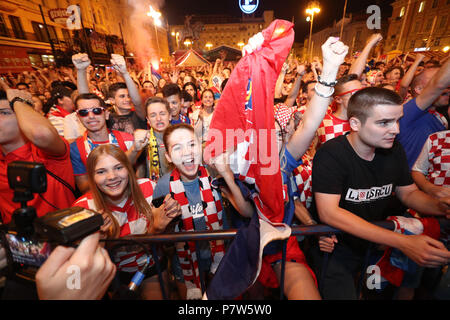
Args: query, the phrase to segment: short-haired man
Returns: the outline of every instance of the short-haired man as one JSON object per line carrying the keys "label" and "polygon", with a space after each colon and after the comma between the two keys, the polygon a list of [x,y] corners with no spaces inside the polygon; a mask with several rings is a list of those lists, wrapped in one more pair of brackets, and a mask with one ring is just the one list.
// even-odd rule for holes
{"label": "short-haired man", "polygon": [[71,97],[73,92],[72,90],[64,86],[60,85],[55,87],[51,92],[52,97],[54,104],[48,112],[47,117],[50,122],[57,130],[59,135],[64,136],[64,119],[74,111],[74,104]]}
{"label": "short-haired man", "polygon": [[430,134],[448,129],[448,125],[447,121],[443,115],[436,111],[436,108],[447,106],[449,102],[450,70],[450,58],[440,69],[435,67],[425,69],[413,79],[411,86],[411,91],[413,99],[404,104],[404,115],[400,121],[400,133],[398,137],[399,141],[405,150],[408,162],[409,168],[411,168],[419,155],[426,140]]}
{"label": "short-haired man", "polygon": [[325,273],[323,295],[325,299],[357,299],[354,279],[357,273],[361,271],[368,246],[368,241],[399,249],[416,263],[423,266],[434,267],[447,264],[450,258],[450,254],[442,243],[424,235],[407,236],[376,226],[369,222],[386,219],[389,214],[388,205],[395,195],[406,206],[424,214],[435,215],[444,215],[449,213],[450,198],[437,199],[429,196],[418,189],[411,178],[404,151],[395,138],[399,131],[398,121],[403,115],[401,97],[391,90],[373,87],[363,89],[353,95],[350,99],[348,107],[348,115],[351,128],[350,133],[328,141],[316,153],[313,166],[312,183],[319,221],[346,232],[335,245]]}
{"label": "short-haired man", "polygon": [[[59,136],[56,130],[47,119],[35,111],[26,101],[31,101],[31,94],[23,91],[11,89],[6,92],[0,91],[0,207],[3,223],[8,224],[11,220],[14,210],[20,207],[19,203],[13,202],[13,191],[9,186],[7,176],[7,165],[13,161],[27,161],[43,163],[48,170],[74,187],[74,181],[69,154],[69,144]],[[35,208],[38,216],[42,216],[49,212],[56,210],[55,207],[61,209],[71,206],[75,198],[69,189],[47,173],[47,191],[27,203]],[[13,105],[9,104],[14,101]]]}
{"label": "short-haired man", "polygon": [[[108,99],[113,103],[115,112],[110,114],[108,126],[113,130],[122,131],[132,134],[137,129],[146,129],[145,111],[143,107],[143,103],[137,87],[134,81],[131,77],[127,69],[126,63],[123,57],[119,55],[112,54],[111,62],[114,68],[121,76],[125,82],[120,82],[110,85],[108,92]],[[77,81],[79,93],[89,93],[89,87],[86,75],[86,71],[90,64],[90,58],[84,53],[73,55],[72,60],[77,70],[78,74]],[[133,112],[133,106],[135,109]]]}
{"label": "short-haired man", "polygon": [[163,96],[167,101],[169,103],[170,113],[171,118],[170,123],[172,125],[180,123],[185,123],[190,124],[190,118],[181,114],[181,90],[177,84],[170,83],[165,85],[162,89]]}
{"label": "short-haired man", "polygon": [[105,108],[105,104],[103,100],[95,94],[91,93],[79,95],[75,101],[77,108],[77,115],[80,121],[86,129],[84,135],[78,138],[70,144],[70,156],[73,167],[73,171],[78,189],[83,193],[89,190],[87,173],[86,168],[87,158],[90,152],[96,147],[102,144],[113,144],[120,147],[126,153],[131,163],[135,163],[146,141],[141,141],[145,135],[141,133],[146,130],[136,130],[134,136],[122,131],[112,130],[108,129],[106,123],[109,113]]}
{"label": "short-haired man", "polygon": [[148,123],[150,127],[148,145],[146,149],[147,161],[146,171],[144,173],[140,173],[138,176],[147,177],[156,182],[163,175],[168,172],[168,166],[165,160],[165,147],[163,141],[163,135],[165,131],[170,125],[170,109],[169,104],[166,99],[157,96],[149,98],[146,102],[147,116]]}

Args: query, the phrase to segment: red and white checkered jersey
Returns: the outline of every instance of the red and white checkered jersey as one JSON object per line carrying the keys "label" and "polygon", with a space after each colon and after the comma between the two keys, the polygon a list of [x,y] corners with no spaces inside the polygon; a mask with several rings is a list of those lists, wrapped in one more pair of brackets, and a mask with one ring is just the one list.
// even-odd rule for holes
{"label": "red and white checkered jersey", "polygon": [[[134,235],[145,234],[149,226],[149,222],[145,216],[141,215],[137,212],[131,197],[130,197],[118,205],[112,205],[108,207],[117,221],[120,227],[120,233],[119,237],[123,237],[129,235]],[[115,259],[114,259],[120,271],[129,272],[135,272],[144,265],[146,258],[143,252],[139,250],[141,252],[116,252]],[[155,183],[149,179],[137,179],[140,188],[147,202],[151,205]],[[99,211],[95,205],[91,192],[88,193],[76,200],[73,206],[78,206],[96,211]],[[151,266],[154,262],[152,258]]]}
{"label": "red and white checkered jersey", "polygon": [[319,141],[318,142],[318,148],[327,141],[337,137],[343,135],[351,130],[348,120],[343,120],[336,117],[331,113],[327,113],[317,131]]}
{"label": "red and white checkered jersey", "polygon": [[311,205],[313,197],[312,190],[312,163],[305,154],[302,158],[303,163],[293,171],[293,175],[298,191],[299,199],[305,208],[309,209]]}
{"label": "red and white checkered jersey", "polygon": [[431,134],[426,141],[418,158],[412,169],[414,171],[418,171],[425,175],[430,182],[438,186],[443,186],[450,187],[450,130],[446,130]]}

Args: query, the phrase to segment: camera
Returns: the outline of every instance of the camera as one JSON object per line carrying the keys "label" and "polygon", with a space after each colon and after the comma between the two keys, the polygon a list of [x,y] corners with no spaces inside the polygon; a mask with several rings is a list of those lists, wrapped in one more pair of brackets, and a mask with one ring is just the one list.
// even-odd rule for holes
{"label": "camera", "polygon": [[72,246],[79,240],[92,233],[98,231],[103,224],[103,217],[97,212],[79,207],[67,208],[48,213],[41,217],[37,217],[35,208],[26,204],[33,199],[35,193],[41,194],[47,191],[47,171],[43,163],[16,161],[8,164],[7,173],[9,186],[14,192],[13,202],[21,203],[21,207],[14,211],[10,224],[1,226],[1,239],[7,253],[9,272],[21,278],[32,281],[38,269],[51,253],[52,249],[58,245]]}

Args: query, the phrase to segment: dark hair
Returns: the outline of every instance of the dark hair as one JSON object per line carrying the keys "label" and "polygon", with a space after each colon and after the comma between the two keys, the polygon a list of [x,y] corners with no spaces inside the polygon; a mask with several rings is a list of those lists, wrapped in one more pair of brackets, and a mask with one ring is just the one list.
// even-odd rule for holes
{"label": "dark hair", "polygon": [[212,95],[214,99],[214,93],[211,89],[207,88],[208,89],[203,90],[201,94],[201,98],[202,100],[205,93],[206,92],[210,92]]}
{"label": "dark hair", "polygon": [[396,69],[398,69],[400,72],[400,79],[403,78],[404,74],[404,72],[403,68],[402,68],[398,66],[394,66],[390,68],[385,71],[384,72],[384,76],[386,79],[386,75]]}
{"label": "dark hair", "polygon": [[150,83],[155,89],[155,86],[152,81],[147,80],[143,82],[142,81],[142,86],[146,83]]}
{"label": "dark hair", "polygon": [[181,92],[181,99],[185,100],[183,101],[186,102],[192,102],[193,100],[193,98],[187,91],[183,90]]}
{"label": "dark hair", "polygon": [[115,96],[116,92],[120,89],[127,89],[127,87],[126,83],[122,82],[117,82],[119,83],[115,83],[110,86],[108,92],[108,98],[115,98]]}
{"label": "dark hair", "polygon": [[0,90],[0,100],[8,100],[7,97],[6,91],[2,90]]}
{"label": "dark hair", "polygon": [[354,74],[347,74],[338,79],[337,83],[335,86],[334,96],[338,95],[343,92],[343,88],[342,87],[345,83],[356,80],[359,80],[358,75]]}
{"label": "dark hair", "polygon": [[191,131],[194,135],[194,127],[185,123],[180,123],[178,124],[172,125],[168,127],[165,131],[163,135],[163,142],[167,152],[169,153],[169,150],[168,145],[169,147],[168,141],[170,137],[171,134],[176,130],[181,129],[185,129]]}
{"label": "dark hair", "polygon": [[312,83],[317,83],[317,81],[315,80],[310,80],[306,82],[302,85],[301,91],[302,89],[302,93],[308,92],[307,91],[308,85]]}
{"label": "dark hair", "polygon": [[164,104],[168,112],[170,112],[169,104],[167,100],[158,96],[154,96],[149,98],[145,101],[145,110],[147,114],[147,112],[148,106],[155,103],[160,103]]}
{"label": "dark hair", "polygon": [[70,98],[73,91],[73,90],[61,85],[62,86],[58,86],[52,89],[51,93],[51,97],[55,99],[55,103],[57,100],[57,99],[61,99],[65,96]]}
{"label": "dark hair", "polygon": [[222,93],[228,81],[228,77],[227,79],[224,79],[221,84],[221,91]]}
{"label": "dark hair", "polygon": [[78,109],[78,104],[79,100],[94,100],[94,99],[99,101],[101,107],[106,108],[106,105],[103,99],[93,93],[82,93],[84,94],[79,94],[76,98],[74,102],[76,109]]}
{"label": "dark hair", "polygon": [[381,105],[402,105],[403,99],[397,93],[391,90],[383,88],[373,87],[367,87],[356,92],[349,100],[347,111],[347,115],[348,119],[354,117],[360,120],[363,125],[367,119],[370,115],[371,111],[374,106]]}
{"label": "dark hair", "polygon": [[178,85],[173,83],[168,83],[170,84],[166,84],[162,89],[163,97],[165,98],[169,97],[173,95],[178,95],[179,98],[180,96],[181,91]]}
{"label": "dark hair", "polygon": [[30,87],[28,83],[22,82],[20,82],[16,84],[16,89],[19,85],[23,85],[27,87],[28,90]]}
{"label": "dark hair", "polygon": [[385,62],[381,61],[379,61],[374,64],[374,68],[376,68],[376,69],[381,65],[386,65]]}
{"label": "dark hair", "polygon": [[197,85],[196,87],[195,83],[191,82],[188,82],[183,85],[183,90],[187,90],[186,89],[187,86],[191,86],[193,87],[195,92],[194,97],[194,102],[197,102],[198,100],[197,91],[198,93],[197,89]]}

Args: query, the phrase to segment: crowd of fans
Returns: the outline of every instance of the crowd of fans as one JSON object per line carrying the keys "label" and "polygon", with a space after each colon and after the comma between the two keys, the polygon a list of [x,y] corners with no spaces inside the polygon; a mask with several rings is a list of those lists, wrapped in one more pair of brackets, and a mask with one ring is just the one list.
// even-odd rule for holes
{"label": "crowd of fans", "polygon": [[[123,56],[112,54],[110,67],[93,66],[87,53],[72,56],[73,67],[34,67],[34,71],[2,75],[0,97],[0,208],[3,224],[9,224],[16,208],[6,175],[7,165],[15,160],[43,162],[47,169],[76,189],[75,194],[59,181],[48,175],[47,191],[29,202],[40,216],[57,209],[79,206],[102,213],[105,222],[99,232],[84,239],[77,248],[57,247],[36,276],[38,298],[44,299],[112,299],[120,287],[127,286],[136,272],[151,258],[138,294],[141,299],[161,299],[165,290],[171,299],[201,299],[203,279],[208,286],[228,248],[229,241],[182,242],[158,248],[158,261],[163,271],[159,280],[154,256],[149,256],[138,246],[125,244],[118,248],[100,245],[99,239],[171,232],[218,230],[238,227],[250,219],[255,211],[254,204],[225,161],[209,165],[202,162],[202,154],[216,106],[236,65],[223,57],[211,65],[199,67],[168,67],[154,72],[125,60]],[[441,61],[421,53],[400,55],[389,59],[372,56],[373,50],[382,39],[381,34],[373,34],[362,51],[353,57],[347,56],[348,48],[336,39],[327,40],[322,48],[323,58],[314,57],[312,61],[300,61],[291,54],[284,64],[274,89],[275,126],[278,132],[281,169],[287,193],[284,223],[291,225],[312,225],[323,223],[342,230],[343,234],[304,238],[291,237],[288,242],[284,292],[288,299],[354,299],[380,297],[387,299],[450,298],[448,288],[436,295],[437,289],[448,276],[449,251],[444,233],[427,232],[438,222],[432,216],[448,217],[450,210],[450,167],[448,139],[450,67],[448,56]],[[395,281],[382,273],[394,290],[358,291],[355,282],[366,271],[362,269],[369,246],[375,263],[395,253],[398,257],[396,267],[403,272],[400,280]],[[82,291],[67,290],[65,268],[74,264],[82,265]],[[265,280],[254,283],[240,298],[259,299],[274,298]],[[4,297],[19,297],[24,288],[13,279],[7,279]],[[400,226],[394,233],[367,222],[383,220],[389,216]],[[280,258],[269,262],[279,281],[281,271]],[[423,293],[425,277],[439,284]],[[163,205],[154,208],[151,200],[164,197]],[[409,235],[418,220],[422,228],[414,235]],[[4,267],[5,251],[0,248],[0,267]],[[224,178],[220,189],[213,186],[216,178]],[[246,47],[248,54],[259,49]],[[274,245],[269,251],[271,255],[278,250]],[[322,270],[325,257],[328,261],[326,270]]]}

